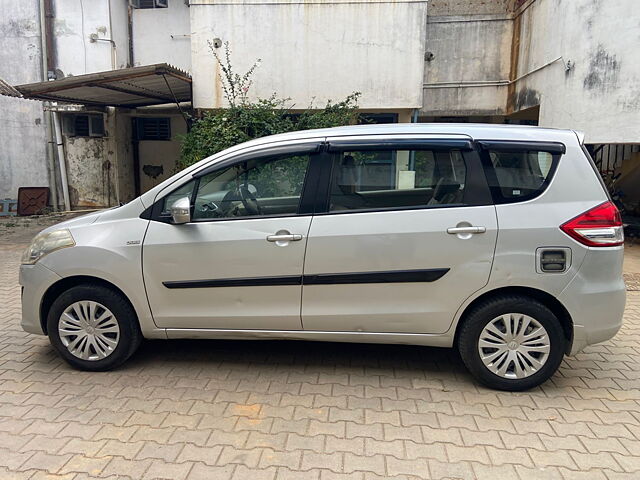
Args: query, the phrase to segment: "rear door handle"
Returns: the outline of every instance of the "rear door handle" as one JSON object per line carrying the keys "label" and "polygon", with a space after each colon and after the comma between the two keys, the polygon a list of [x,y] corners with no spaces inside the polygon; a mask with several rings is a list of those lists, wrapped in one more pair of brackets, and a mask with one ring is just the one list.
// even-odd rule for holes
{"label": "rear door handle", "polygon": [[272,235],[268,235],[266,238],[268,242],[280,242],[299,241],[303,239],[303,235],[299,234],[276,234]]}
{"label": "rear door handle", "polygon": [[447,234],[477,234],[486,232],[486,227],[482,226],[469,226],[465,227],[452,227],[447,229]]}

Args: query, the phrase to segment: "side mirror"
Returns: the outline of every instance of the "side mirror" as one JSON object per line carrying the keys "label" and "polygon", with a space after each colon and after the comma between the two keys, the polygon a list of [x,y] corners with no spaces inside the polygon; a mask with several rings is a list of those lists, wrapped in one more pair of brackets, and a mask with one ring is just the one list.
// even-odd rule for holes
{"label": "side mirror", "polygon": [[189,223],[191,220],[190,212],[191,206],[189,197],[182,197],[174,202],[170,208],[171,216],[172,220],[174,224],[182,224]]}

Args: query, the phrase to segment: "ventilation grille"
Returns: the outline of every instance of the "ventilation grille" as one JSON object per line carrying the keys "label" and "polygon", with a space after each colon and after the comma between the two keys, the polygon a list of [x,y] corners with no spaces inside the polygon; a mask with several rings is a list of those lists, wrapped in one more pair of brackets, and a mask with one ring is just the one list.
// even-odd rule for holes
{"label": "ventilation grille", "polygon": [[539,270],[543,273],[562,273],[566,271],[568,266],[568,249],[543,249],[539,251],[538,259],[539,257]]}
{"label": "ventilation grille", "polygon": [[136,139],[139,140],[170,140],[171,138],[170,118],[146,117],[138,117],[134,119]]}

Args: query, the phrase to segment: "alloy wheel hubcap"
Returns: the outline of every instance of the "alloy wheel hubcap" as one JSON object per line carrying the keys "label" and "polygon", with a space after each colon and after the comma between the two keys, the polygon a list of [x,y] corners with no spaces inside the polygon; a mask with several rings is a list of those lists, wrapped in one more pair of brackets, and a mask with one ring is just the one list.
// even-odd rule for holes
{"label": "alloy wheel hubcap", "polygon": [[502,378],[517,379],[525,378],[538,372],[546,362],[549,356],[551,346],[548,332],[537,320],[527,315],[516,313],[508,313],[492,319],[483,329],[478,340],[478,350],[482,361],[487,369]]}
{"label": "alloy wheel hubcap", "polygon": [[120,330],[116,318],[110,310],[98,302],[90,301],[78,301],[68,306],[61,315],[58,324],[58,331],[60,340],[70,353],[76,357],[85,360],[94,361],[103,359],[109,356],[117,347],[120,336]]}

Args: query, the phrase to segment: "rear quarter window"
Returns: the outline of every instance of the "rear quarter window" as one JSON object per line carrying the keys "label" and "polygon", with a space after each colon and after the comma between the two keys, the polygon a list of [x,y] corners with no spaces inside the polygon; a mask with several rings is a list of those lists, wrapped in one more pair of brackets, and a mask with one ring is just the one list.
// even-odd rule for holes
{"label": "rear quarter window", "polygon": [[514,203],[533,199],[545,191],[553,176],[560,158],[560,153],[531,149],[509,148],[499,149],[485,149],[483,153],[483,163],[488,183],[495,203]]}

